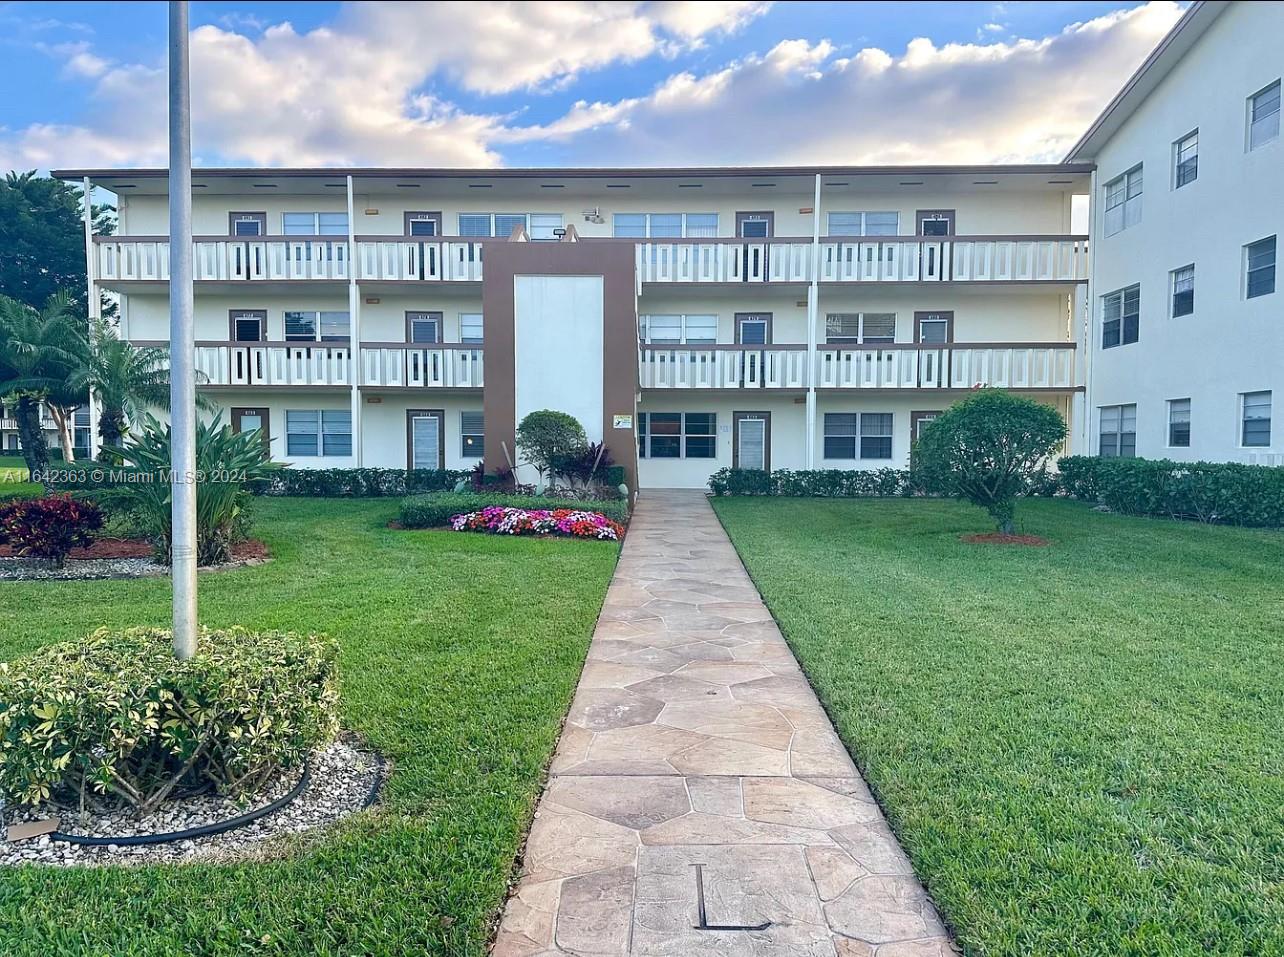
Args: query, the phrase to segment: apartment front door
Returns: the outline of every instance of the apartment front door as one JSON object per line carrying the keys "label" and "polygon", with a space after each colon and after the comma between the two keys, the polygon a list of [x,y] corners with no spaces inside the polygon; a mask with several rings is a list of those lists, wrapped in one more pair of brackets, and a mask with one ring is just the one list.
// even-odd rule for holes
{"label": "apartment front door", "polygon": [[734,412],[733,417],[733,467],[743,469],[770,470],[770,412]]}
{"label": "apartment front door", "polygon": [[261,342],[266,340],[266,332],[267,314],[266,310],[231,310],[229,313],[230,337],[233,342]]}
{"label": "apartment front door", "polygon": [[914,342],[925,344],[945,344],[953,341],[954,311],[915,311],[914,316]]}
{"label": "apartment front door", "polygon": [[[748,240],[766,240],[774,234],[774,211],[737,211],[736,216],[736,232],[738,237]],[[741,277],[742,281],[761,281],[767,279],[769,250],[766,243],[746,243],[742,248]]]}
{"label": "apartment front door", "polygon": [[233,407],[231,411],[232,430],[237,433],[259,431],[265,448],[270,455],[270,414],[269,409],[262,407],[249,408],[245,407]]}
{"label": "apartment front door", "polygon": [[917,441],[921,435],[924,427],[934,420],[941,414],[940,410],[924,410],[922,411],[912,411],[910,415],[910,434],[911,444]]}
{"label": "apartment front door", "polygon": [[928,210],[918,210],[916,214],[917,231],[919,235],[932,237],[947,236],[955,236],[955,209],[930,209]]}
{"label": "apartment front door", "polygon": [[444,412],[440,410],[409,410],[407,414],[408,422],[408,467],[414,469],[444,469],[444,445],[443,426]]}
{"label": "apartment front door", "polygon": [[266,234],[266,212],[229,212],[229,235],[241,237],[258,237]]}
{"label": "apartment front door", "polygon": [[405,236],[422,236],[431,237],[440,236],[442,232],[442,216],[441,212],[409,211],[404,214]]}
{"label": "apartment front door", "polygon": [[772,313],[735,313],[735,336],[737,344],[754,345],[764,345],[771,344],[772,338]]}

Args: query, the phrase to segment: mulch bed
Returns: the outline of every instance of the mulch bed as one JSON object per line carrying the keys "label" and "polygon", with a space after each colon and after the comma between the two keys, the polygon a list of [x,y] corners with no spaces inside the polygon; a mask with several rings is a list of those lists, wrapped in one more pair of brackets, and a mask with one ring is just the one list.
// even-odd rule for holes
{"label": "mulch bed", "polygon": [[[95,541],[87,548],[75,548],[69,554],[69,560],[93,560],[106,559],[149,558],[154,553],[151,544],[147,540],[114,538],[103,538]],[[263,542],[256,540],[248,540],[232,546],[232,561],[244,561],[254,559],[266,559],[269,555],[267,548]],[[20,557],[12,546],[0,544],[0,558]]]}
{"label": "mulch bed", "polygon": [[996,532],[982,534],[972,534],[961,536],[963,542],[971,544],[984,544],[1017,545],[1042,547],[1051,545],[1050,541],[1039,536],[1024,534],[1007,534]]}

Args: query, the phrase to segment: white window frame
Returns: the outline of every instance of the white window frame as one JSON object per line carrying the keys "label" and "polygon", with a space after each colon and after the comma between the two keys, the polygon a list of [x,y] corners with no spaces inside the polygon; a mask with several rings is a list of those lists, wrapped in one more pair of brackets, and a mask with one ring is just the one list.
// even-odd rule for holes
{"label": "white window frame", "polygon": [[[1103,228],[1105,236],[1111,236],[1140,223],[1142,216],[1142,200],[1144,184],[1143,173],[1143,164],[1139,163],[1106,183],[1103,188]],[[1117,215],[1113,215],[1115,210],[1119,211]],[[1112,192],[1116,196],[1112,200]]]}
{"label": "white window frame", "polygon": [[[1175,191],[1198,180],[1199,130],[1196,128],[1173,142],[1172,187]],[[1192,175],[1183,182],[1181,178],[1182,170],[1182,164],[1193,160]],[[1188,143],[1193,140],[1193,154],[1183,160],[1182,153]]]}
{"label": "white window frame", "polygon": [[[1278,78],[1248,97],[1246,103],[1246,152],[1252,152],[1278,141],[1280,130],[1280,106],[1281,80]],[[1255,118],[1257,100],[1275,92],[1275,109],[1271,112]],[[1255,138],[1260,128],[1263,136],[1255,142]]]}
{"label": "white window frame", "polygon": [[[335,457],[350,457],[352,453],[353,438],[350,409],[286,409],[286,456],[312,458]],[[290,452],[290,436],[311,434],[316,436],[317,448],[315,455],[306,455]],[[316,432],[306,432],[300,429],[290,430],[290,414],[316,414]],[[333,417],[347,415],[348,419],[347,432],[333,429],[327,433],[326,426],[327,413]],[[327,436],[336,437],[347,435],[347,451],[327,451]]]}
{"label": "white window frame", "polygon": [[[1169,276],[1169,318],[1180,318],[1193,315],[1195,311],[1196,274],[1194,262],[1170,271]],[[1190,292],[1190,307],[1186,312],[1177,313],[1177,296],[1185,292]],[[1189,289],[1179,289],[1179,284],[1187,281],[1178,275],[1185,272],[1189,269]]]}
{"label": "white window frame", "polygon": [[[835,210],[827,212],[826,225],[826,237],[862,237],[869,236],[878,237],[899,235],[899,212],[891,210]],[[869,220],[870,216],[891,216],[895,218],[892,233],[869,233]],[[834,216],[854,216],[859,217],[858,232],[834,232],[833,220]]]}
{"label": "white window frame", "polygon": [[[860,417],[858,412],[825,412],[822,418],[822,439],[821,448],[823,460],[832,461],[854,461],[858,459],[860,444]],[[851,434],[834,432],[831,436],[829,429],[831,417],[839,416],[850,417],[854,419],[854,430]],[[851,440],[851,455],[829,455],[827,441],[831,439]]]}
{"label": "white window frame", "polygon": [[[283,333],[286,342],[306,342],[333,343],[350,342],[352,333],[351,314],[346,310],[299,310],[292,309],[283,311]],[[289,315],[308,315],[312,316],[314,336],[310,338],[291,338],[288,329],[288,319]],[[340,337],[322,338],[323,316],[340,316],[347,317],[347,335]]]}
{"label": "white window frame", "polygon": [[[1097,456],[1104,458],[1136,458],[1137,418],[1137,403],[1125,403],[1098,407]],[[1102,438],[1107,434],[1114,434],[1114,456],[1102,455]],[[1117,416],[1115,430],[1110,433],[1105,432],[1104,428],[1107,412]],[[1123,455],[1124,435],[1132,435],[1132,449],[1129,455]],[[1127,410],[1131,409],[1132,427],[1131,431],[1125,429]]]}
{"label": "white window frame", "polygon": [[546,213],[528,213],[527,224],[528,237],[531,241],[548,242],[555,242],[561,238],[553,231],[564,229],[563,217],[561,213]]}
{"label": "white window frame", "polygon": [[[530,237],[529,213],[507,212],[466,211],[457,213],[457,229],[460,237],[471,239],[497,238],[502,239],[508,239],[512,231],[501,236],[496,233],[496,218],[505,218],[520,219],[522,225]],[[485,235],[473,233],[465,234],[463,224],[464,218],[480,218],[487,217],[487,231]]]}
{"label": "white window frame", "polygon": [[[825,344],[837,346],[856,345],[884,345],[896,343],[897,313],[893,312],[836,312],[825,314]],[[838,336],[832,339],[828,331],[829,319],[834,316],[857,316],[858,328],[856,342],[852,342],[850,336]],[[876,342],[869,342],[866,330],[866,317],[873,317],[884,318],[891,315],[893,324],[892,335],[890,340],[883,336],[875,336]]]}
{"label": "white window frame", "polygon": [[[652,216],[681,216],[681,238],[715,238],[719,236],[720,218],[718,212],[687,212],[671,211],[643,212],[621,211],[612,214],[612,236],[619,239],[620,235],[617,230],[617,219],[622,216],[643,217],[643,235],[639,237],[630,236],[622,238],[644,239],[655,238],[663,240],[679,237],[664,236],[652,237]],[[712,228],[712,232],[702,232],[697,235],[693,235],[690,217],[712,217],[712,226],[702,225],[697,228],[704,230]]]}
{"label": "white window frame", "polygon": [[[1141,292],[1139,283],[1135,283],[1125,287],[1110,292],[1100,296],[1102,321],[1101,326],[1101,349],[1119,348],[1139,341]],[[1105,344],[1105,328],[1107,320],[1107,312],[1112,300],[1117,298],[1119,303],[1119,315],[1117,320],[1119,324],[1119,334],[1118,341],[1110,345]],[[1137,293],[1137,308],[1136,317],[1137,337],[1132,340],[1127,340],[1125,335],[1127,326],[1125,308],[1128,295],[1134,288]]]}
{"label": "white window frame", "polygon": [[[1260,390],[1249,392],[1240,393],[1239,400],[1239,448],[1254,449],[1270,448],[1274,442],[1273,425],[1273,395],[1272,390]],[[1250,421],[1247,416],[1250,399],[1256,399],[1265,396],[1266,416],[1255,416],[1253,421],[1259,421],[1264,418],[1267,424],[1267,441],[1263,444],[1249,444],[1245,442],[1245,433],[1247,422]]]}
{"label": "white window frame", "polygon": [[[1167,399],[1167,421],[1166,448],[1190,448],[1192,436],[1191,431],[1191,422],[1192,402],[1191,398]],[[1185,424],[1186,430],[1186,442],[1182,444],[1173,443],[1173,429],[1175,425]],[[1183,403],[1185,404],[1184,412],[1185,418],[1183,422],[1174,418],[1174,413],[1178,411],[1178,406]]]}
{"label": "white window frame", "polygon": [[[718,314],[679,314],[655,313],[639,315],[639,341],[644,345],[652,345],[661,347],[683,345],[717,345],[720,326],[720,318]],[[679,342],[665,341],[653,342],[651,336],[651,320],[657,317],[676,317],[679,321],[680,337]],[[711,341],[703,335],[695,342],[690,342],[689,323],[692,319],[702,320],[702,324],[707,324],[707,320],[713,319],[713,337]]]}
{"label": "white window frame", "polygon": [[[716,460],[718,455],[718,416],[716,412],[694,412],[655,411],[639,413],[639,458],[656,459],[652,451],[654,435],[651,429],[651,417],[655,415],[679,416],[678,456],[659,456],[659,460],[680,460],[689,458],[710,461]],[[688,428],[688,415],[712,416],[711,432],[691,433]],[[710,455],[688,455],[689,439],[712,439],[712,450]],[[666,433],[664,437],[675,437],[670,433]]]}
{"label": "white window frame", "polygon": [[[348,235],[350,225],[348,221],[346,211],[300,211],[290,210],[281,212],[281,232],[282,236],[317,237],[344,237]],[[287,217],[301,217],[304,216],[312,216],[312,231],[308,233],[296,233],[290,232],[286,224]],[[320,220],[323,215],[328,216],[343,217],[344,225],[341,232],[322,232]]]}
{"label": "white window frame", "polygon": [[[459,325],[459,339],[460,343],[469,344],[482,344],[484,335],[484,321],[482,313],[458,313]],[[465,336],[465,320],[469,320],[470,325],[474,316],[476,320],[478,329],[481,335],[474,337]]]}
{"label": "white window frame", "polygon": [[[1279,250],[1278,235],[1271,235],[1244,245],[1242,254],[1243,266],[1242,296],[1246,299],[1255,299],[1274,294],[1278,288],[1278,268]],[[1252,248],[1269,242],[1274,242],[1274,255],[1270,264],[1254,268],[1250,268]],[[1271,290],[1250,295],[1250,280],[1254,272],[1262,272],[1269,269],[1271,273]]]}

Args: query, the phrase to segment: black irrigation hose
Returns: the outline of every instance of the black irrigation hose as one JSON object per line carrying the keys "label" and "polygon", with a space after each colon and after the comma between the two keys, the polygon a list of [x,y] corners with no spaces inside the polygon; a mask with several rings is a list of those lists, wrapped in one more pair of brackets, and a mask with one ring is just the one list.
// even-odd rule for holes
{"label": "black irrigation hose", "polygon": [[[49,834],[50,839],[83,846],[141,846],[158,844],[216,835],[250,824],[278,810],[295,800],[307,787],[310,781],[310,762],[305,764],[301,778],[288,793],[267,805],[225,821],[179,831],[152,834],[105,837],[78,835],[55,831]],[[377,751],[374,755],[376,773],[368,793],[359,809],[368,809],[376,802],[383,782],[385,763],[382,756]]]}

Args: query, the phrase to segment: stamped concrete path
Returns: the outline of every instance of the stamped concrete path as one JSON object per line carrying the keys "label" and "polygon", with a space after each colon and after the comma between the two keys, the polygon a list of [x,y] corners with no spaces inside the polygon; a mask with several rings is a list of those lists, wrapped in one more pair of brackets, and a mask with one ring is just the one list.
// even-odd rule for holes
{"label": "stamped concrete path", "polygon": [[702,493],[647,491],[638,503],[528,842],[520,885],[505,909],[494,956],[589,955],[856,957],[938,957],[953,954],[947,932]]}

